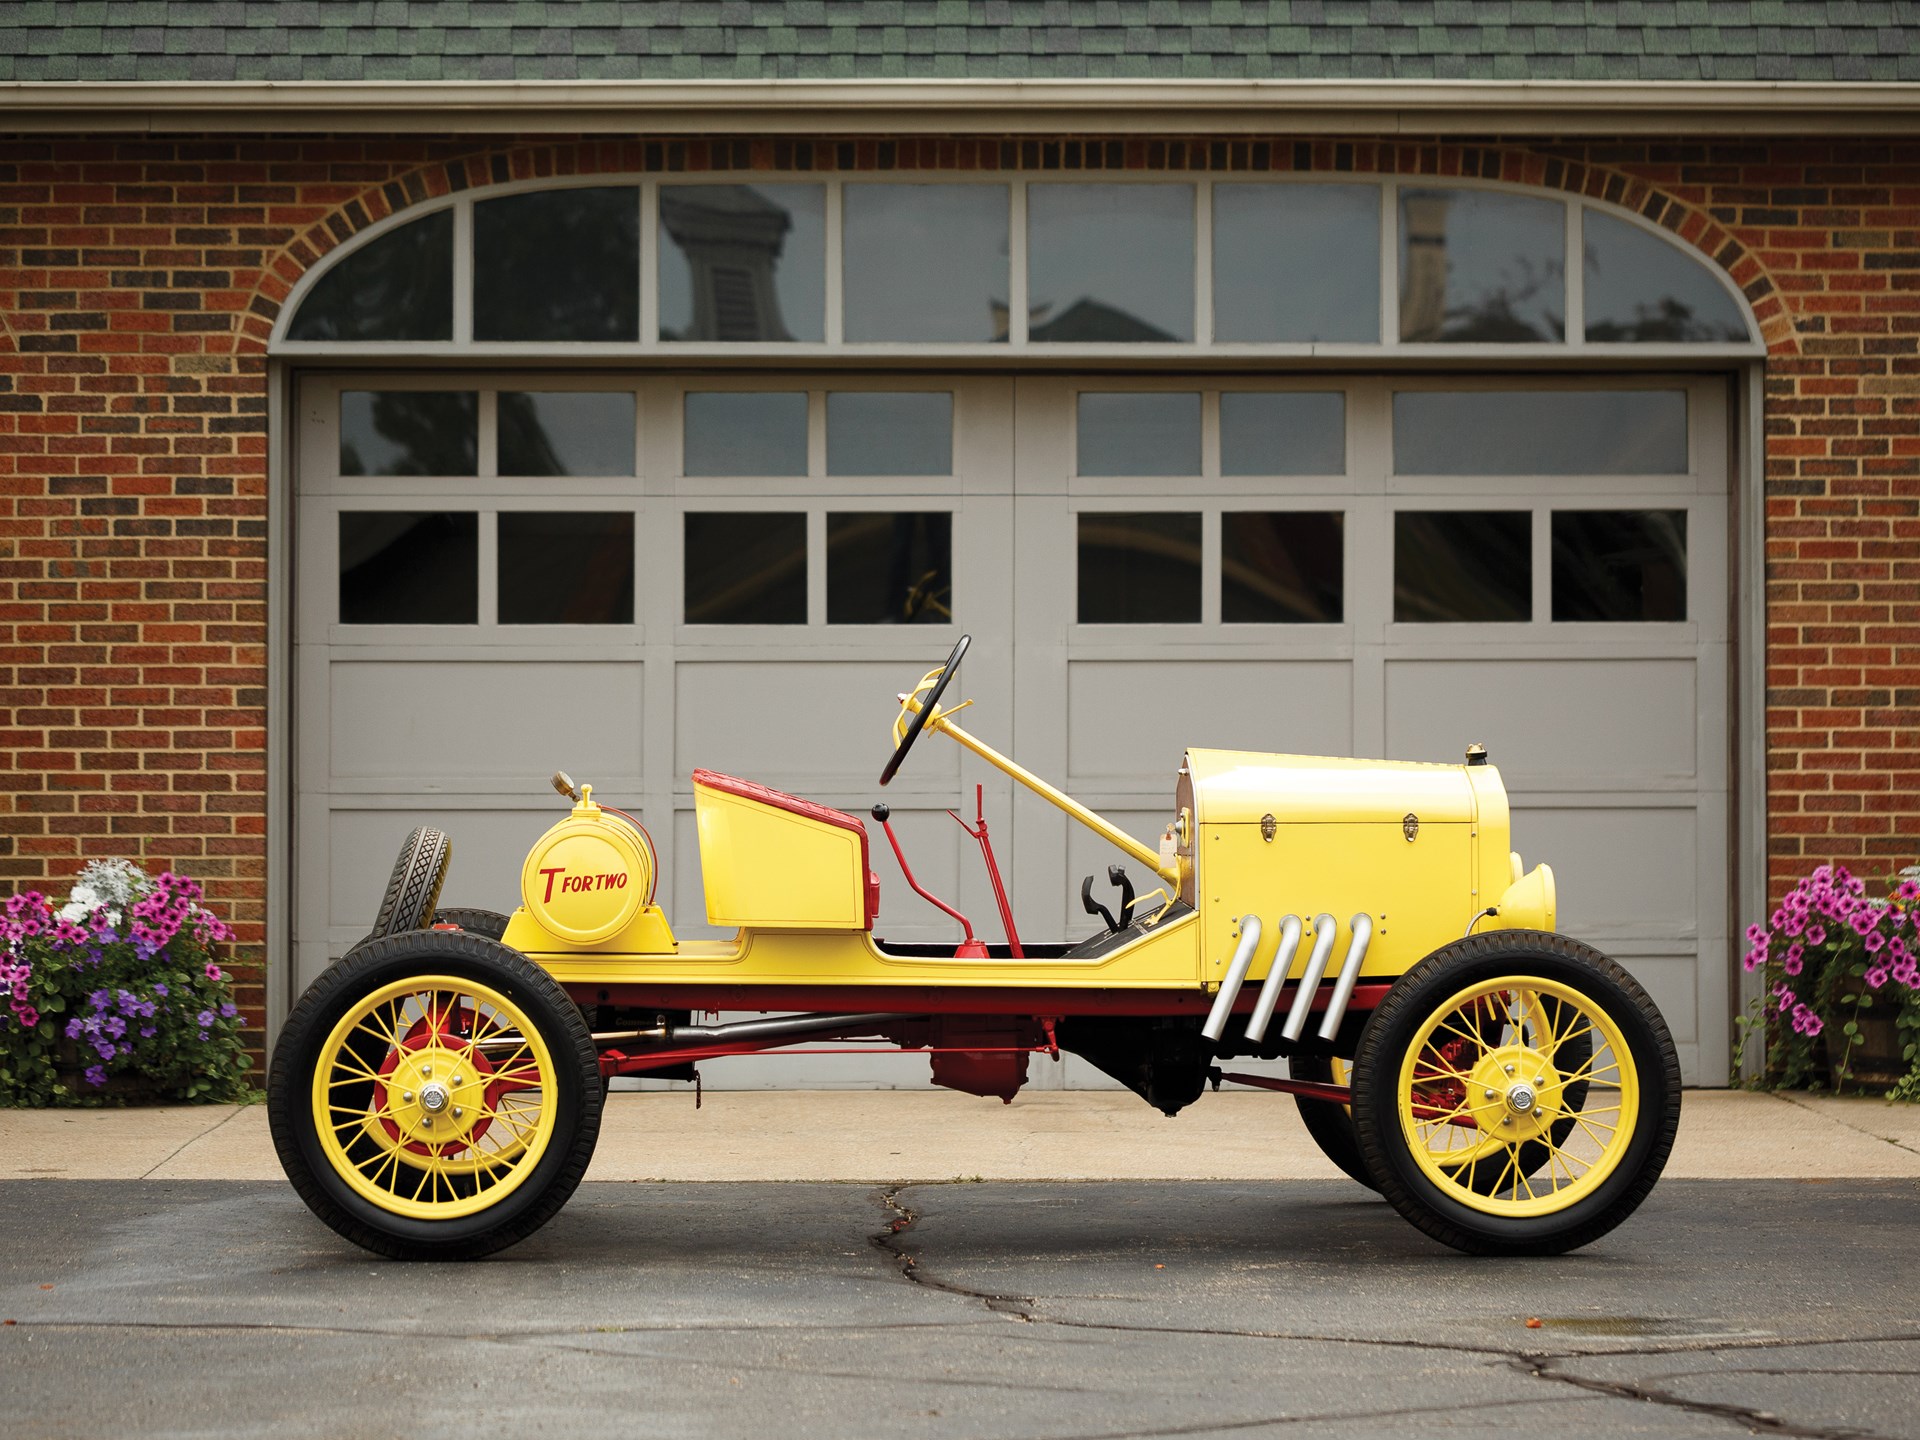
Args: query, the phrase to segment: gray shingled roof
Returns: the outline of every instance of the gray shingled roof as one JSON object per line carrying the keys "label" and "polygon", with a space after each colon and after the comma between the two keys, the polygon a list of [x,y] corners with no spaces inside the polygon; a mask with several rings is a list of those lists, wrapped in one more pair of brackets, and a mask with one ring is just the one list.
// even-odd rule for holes
{"label": "gray shingled roof", "polygon": [[840,78],[1212,78],[1571,79],[1662,81],[1920,81],[1920,3],[1911,0],[1371,0],[650,0],[0,0],[0,81],[351,81]]}

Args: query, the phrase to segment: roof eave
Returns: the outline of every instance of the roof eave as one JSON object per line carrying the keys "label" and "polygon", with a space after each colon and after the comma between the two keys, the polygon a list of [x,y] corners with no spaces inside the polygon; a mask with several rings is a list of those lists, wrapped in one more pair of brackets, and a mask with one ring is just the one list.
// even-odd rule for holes
{"label": "roof eave", "polygon": [[1537,134],[1920,133],[1920,84],[1885,82],[1761,82],[1218,80],[810,80],[410,82],[0,82],[0,130],[16,133],[420,132],[875,133],[1152,133]]}

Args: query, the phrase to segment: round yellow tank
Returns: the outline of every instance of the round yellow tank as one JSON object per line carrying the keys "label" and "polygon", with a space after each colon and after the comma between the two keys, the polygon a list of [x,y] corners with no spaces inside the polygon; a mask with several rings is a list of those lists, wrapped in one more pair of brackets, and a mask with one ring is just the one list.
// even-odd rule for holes
{"label": "round yellow tank", "polygon": [[577,945],[593,945],[622,931],[649,900],[655,867],[651,846],[640,831],[593,802],[589,785],[567,818],[550,828],[532,847],[522,871],[522,899],[531,917],[552,935]]}

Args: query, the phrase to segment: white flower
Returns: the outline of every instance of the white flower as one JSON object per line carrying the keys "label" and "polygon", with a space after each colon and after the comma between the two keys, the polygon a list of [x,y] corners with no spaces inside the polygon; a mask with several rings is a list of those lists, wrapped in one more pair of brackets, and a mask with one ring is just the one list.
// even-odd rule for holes
{"label": "white flower", "polygon": [[92,906],[76,899],[71,901],[58,912],[60,918],[71,923],[78,923],[91,913]]}
{"label": "white flower", "polygon": [[106,916],[109,926],[116,927],[120,926],[122,915],[118,909],[109,908],[106,912]]}

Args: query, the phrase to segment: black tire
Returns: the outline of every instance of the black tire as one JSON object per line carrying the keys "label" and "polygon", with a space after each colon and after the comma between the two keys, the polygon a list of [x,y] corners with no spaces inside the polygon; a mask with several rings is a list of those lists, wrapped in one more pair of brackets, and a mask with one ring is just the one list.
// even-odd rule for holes
{"label": "black tire", "polygon": [[432,925],[446,924],[457,925],[464,931],[497,941],[502,939],[509,923],[509,916],[486,909],[461,907],[435,909],[432,916]]}
{"label": "black tire", "polygon": [[[1427,957],[1394,984],[1363,1030],[1354,1063],[1353,1116],[1361,1154],[1380,1192],[1403,1216],[1439,1242],[1471,1254],[1540,1255],[1563,1253],[1601,1238],[1633,1213],[1657,1180],[1671,1151],[1680,1111],[1680,1074],[1671,1035],[1651,998],[1624,968],[1592,948],[1556,934],[1530,931],[1497,931],[1455,942]],[[1613,1170],[1588,1193],[1549,1213],[1497,1216],[1450,1196],[1419,1166],[1401,1125],[1398,1089],[1402,1059],[1427,1020],[1452,996],[1473,985],[1510,976],[1523,976],[1557,982],[1575,990],[1619,1027],[1638,1076],[1639,1101],[1624,1150]],[[1568,1085],[1567,1104],[1585,1105],[1588,1087]],[[1483,1195],[1493,1193],[1475,1182],[1471,1188]]]}
{"label": "black tire", "polygon": [[[569,996],[549,974],[517,952],[476,934],[425,930],[362,942],[322,975],[298,1001],[276,1045],[268,1078],[268,1116],[276,1150],[291,1184],[310,1209],[334,1231],[371,1252],[397,1259],[471,1259],[503,1249],[533,1233],[563,1206],[582,1178],[596,1146],[605,1090],[588,1025]],[[456,1219],[406,1217],[380,1207],[350,1186],[329,1161],[316,1128],[311,1100],[314,1073],[333,1028],[354,1005],[388,984],[431,973],[482,983],[514,1002],[539,1032],[554,1065],[554,1131],[532,1171],[496,1204]],[[357,1056],[367,1068],[378,1068],[378,1055]]]}
{"label": "black tire", "polygon": [[[1332,1102],[1296,1095],[1294,1099],[1304,1126],[1325,1157],[1352,1179],[1369,1189],[1379,1189],[1368,1172],[1358,1144],[1349,1107]],[[1335,1057],[1303,1054],[1289,1057],[1289,1069],[1293,1078],[1318,1083],[1345,1083],[1344,1073],[1336,1080]]]}
{"label": "black tire", "polygon": [[429,827],[417,827],[407,837],[400,850],[372,928],[366,938],[370,940],[425,928],[430,924],[450,865],[452,844],[445,834]]}

